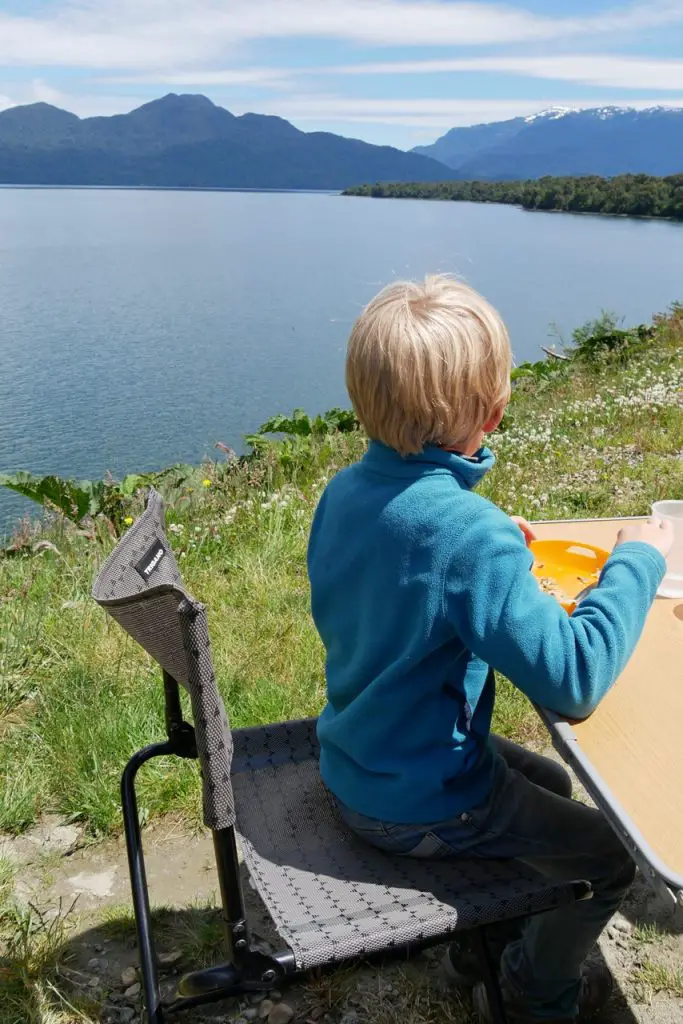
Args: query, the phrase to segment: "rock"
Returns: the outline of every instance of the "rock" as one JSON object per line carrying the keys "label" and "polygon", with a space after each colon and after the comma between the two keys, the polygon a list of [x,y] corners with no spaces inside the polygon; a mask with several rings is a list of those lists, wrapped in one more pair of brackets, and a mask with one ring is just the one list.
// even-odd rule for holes
{"label": "rock", "polygon": [[103,946],[98,944],[97,943],[94,947],[94,952],[97,954],[101,954],[105,951]]}
{"label": "rock", "polygon": [[121,983],[125,990],[137,981],[137,972],[135,967],[129,966],[122,971],[121,976]]}
{"label": "rock", "polygon": [[111,895],[114,888],[117,867],[100,872],[82,872],[66,879],[71,891],[74,896],[81,894],[91,897],[103,899]]}
{"label": "rock", "polygon": [[611,925],[616,931],[621,933],[624,935],[630,935],[633,930],[633,925],[627,920],[619,915],[614,918]]}
{"label": "rock", "polygon": [[614,927],[615,926],[610,925],[606,930],[606,934],[609,940],[614,941],[617,937],[619,933]]}
{"label": "rock", "polygon": [[264,998],[260,1004],[258,1014],[260,1019],[264,1020],[269,1017],[269,1013],[270,1014],[274,1007],[274,1003],[270,999]]}
{"label": "rock", "polygon": [[239,1017],[238,1017],[233,1020],[233,1024],[247,1024],[246,1020],[247,1019],[241,1016]]}
{"label": "rock", "polygon": [[124,995],[125,999],[136,999],[141,991],[141,985],[139,982],[135,982],[125,990]]}
{"label": "rock", "polygon": [[106,1004],[104,1008],[105,1014],[102,1019],[109,1024],[126,1024],[134,1019],[136,1011],[129,1007],[117,1006]]}
{"label": "rock", "polygon": [[62,854],[69,852],[77,845],[81,835],[81,830],[77,826],[66,824],[56,815],[47,815],[38,826],[27,834],[27,838],[33,843],[40,847],[41,851],[48,852],[57,851]]}
{"label": "rock", "polygon": [[282,993],[279,991],[274,989],[268,994],[273,1002],[279,1002],[282,998]]}
{"label": "rock", "polygon": [[96,976],[92,976],[88,981],[88,987],[92,988],[96,988],[101,984],[101,979]]}
{"label": "rock", "polygon": [[259,1017],[258,1010],[255,1006],[251,1006],[244,1010],[242,1015],[246,1021],[250,1022],[255,1020]]}
{"label": "rock", "polygon": [[178,950],[174,950],[166,953],[159,953],[157,958],[159,966],[166,967],[176,966],[182,959],[182,951]]}
{"label": "rock", "polygon": [[325,1014],[325,1010],[323,1006],[315,1006],[312,1010],[309,1016],[313,1021],[317,1021],[321,1019]]}
{"label": "rock", "polygon": [[88,969],[98,972],[103,971],[107,966],[107,962],[96,957],[94,957],[89,960],[87,965]]}
{"label": "rock", "polygon": [[39,553],[45,551],[51,551],[59,555],[60,553],[56,546],[52,543],[46,540],[42,540],[32,545],[32,549],[33,553]]}
{"label": "rock", "polygon": [[359,1015],[354,1011],[350,1011],[341,1016],[340,1024],[358,1024],[359,1020]]}
{"label": "rock", "polygon": [[294,1012],[293,1008],[284,1002],[280,1002],[275,1005],[268,1016],[268,1024],[288,1024],[294,1018]]}
{"label": "rock", "polygon": [[251,995],[250,998],[252,1004],[257,1005],[263,1002],[266,998],[266,994],[263,992],[259,992]]}
{"label": "rock", "polygon": [[177,983],[174,979],[166,982],[162,982],[160,986],[162,1000],[168,1002],[173,1001],[177,996]]}

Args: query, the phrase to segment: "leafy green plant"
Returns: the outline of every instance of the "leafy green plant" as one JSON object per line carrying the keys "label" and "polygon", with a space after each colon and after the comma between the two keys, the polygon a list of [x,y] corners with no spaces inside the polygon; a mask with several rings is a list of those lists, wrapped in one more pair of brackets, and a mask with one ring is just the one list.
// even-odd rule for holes
{"label": "leafy green plant", "polygon": [[14,474],[0,474],[0,485],[16,492],[48,508],[55,509],[74,522],[78,522],[88,515],[93,516],[100,513],[104,481],[93,482],[88,480],[77,481],[65,479],[56,475],[38,476],[28,472],[20,471]]}
{"label": "leafy green plant", "polygon": [[535,362],[525,362],[514,368],[511,374],[511,379],[514,384],[520,381],[530,379],[536,382],[539,382],[553,378],[567,370],[566,361],[551,358]]}
{"label": "leafy green plant", "polygon": [[[304,410],[298,408],[293,411],[291,418],[280,414],[271,418],[258,428],[256,436],[275,433],[301,437],[316,436],[320,437],[338,432],[343,433],[349,432],[359,429],[359,424],[353,411],[335,408],[313,418],[306,414]],[[249,435],[246,439],[251,444],[254,435]]]}
{"label": "leafy green plant", "polygon": [[111,477],[96,481],[84,480],[77,481],[63,478],[53,474],[40,476],[24,471],[13,474],[0,474],[0,485],[12,490],[52,511],[57,511],[66,518],[77,524],[87,517],[105,516],[118,530],[128,514],[133,499],[138,489],[146,483],[149,478],[136,474],[127,475],[119,483]]}
{"label": "leafy green plant", "polygon": [[[304,410],[296,408],[291,416],[277,415],[263,423],[254,434],[244,436],[252,451],[252,457],[257,460],[275,459],[287,477],[291,479],[295,470],[304,468],[313,461],[312,443],[322,441],[335,435],[351,433],[360,430],[360,425],[353,411],[336,408],[311,418]],[[281,435],[278,439],[269,435]]]}
{"label": "leafy green plant", "polygon": [[25,471],[19,471],[13,474],[0,474],[0,485],[12,490],[52,511],[56,511],[75,524],[80,524],[86,518],[104,517],[118,533],[136,509],[136,499],[141,489],[151,485],[157,486],[171,502],[180,495],[189,478],[197,473],[197,469],[189,465],[177,464],[157,473],[141,474],[128,474],[119,482],[109,474],[102,480],[73,480],[54,475],[39,476]]}
{"label": "leafy green plant", "polygon": [[642,324],[629,329],[624,329],[618,325],[622,322],[610,313],[604,312],[598,319],[588,322],[573,332],[572,354],[578,359],[590,363],[595,363],[610,357],[619,357],[622,361],[642,350],[656,338],[656,327]]}

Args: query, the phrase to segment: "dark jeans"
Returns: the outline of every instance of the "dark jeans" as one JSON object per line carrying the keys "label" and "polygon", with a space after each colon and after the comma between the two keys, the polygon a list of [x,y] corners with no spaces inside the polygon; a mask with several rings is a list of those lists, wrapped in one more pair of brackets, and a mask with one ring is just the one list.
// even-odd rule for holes
{"label": "dark jeans", "polygon": [[340,812],[350,827],[371,844],[387,852],[409,856],[446,857],[519,858],[549,877],[561,880],[587,879],[593,885],[594,898],[530,918],[520,939],[507,945],[501,959],[501,974],[506,993],[514,999],[515,1006],[533,1020],[573,1016],[576,1012],[581,966],[634,879],[635,865],[601,812],[571,799],[571,779],[562,766],[502,739],[494,739],[500,756],[493,790],[487,801],[454,819],[427,826],[400,825],[368,819],[340,806]]}

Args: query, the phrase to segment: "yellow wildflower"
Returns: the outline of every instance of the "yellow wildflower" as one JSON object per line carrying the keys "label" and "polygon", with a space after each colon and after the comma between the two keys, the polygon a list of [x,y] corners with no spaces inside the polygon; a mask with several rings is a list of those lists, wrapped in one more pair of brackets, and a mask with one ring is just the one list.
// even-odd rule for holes
{"label": "yellow wildflower", "polygon": [[207,488],[212,486],[212,482],[209,478],[204,478],[202,482],[203,487]]}
{"label": "yellow wildflower", "polygon": [[126,516],[123,522],[127,525],[132,525],[134,521],[133,517],[129,516]]}

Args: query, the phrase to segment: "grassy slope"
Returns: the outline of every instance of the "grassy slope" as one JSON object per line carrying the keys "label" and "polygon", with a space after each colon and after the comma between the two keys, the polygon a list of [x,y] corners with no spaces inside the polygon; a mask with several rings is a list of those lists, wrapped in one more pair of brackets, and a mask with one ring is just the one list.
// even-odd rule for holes
{"label": "grassy slope", "polygon": [[[162,698],[157,669],[88,598],[92,579],[113,542],[102,525],[94,541],[69,528],[55,526],[47,536],[55,547],[0,560],[0,830],[21,831],[47,809],[85,821],[95,834],[119,828],[118,776],[131,751],[163,735]],[[328,476],[360,454],[364,443],[360,434],[339,434],[313,444],[271,450],[248,467],[206,466],[169,508],[170,534],[190,590],[208,604],[217,675],[235,725],[314,714],[323,702],[323,657],[309,616],[305,556],[308,527],[316,500]],[[540,519],[646,513],[654,499],[683,496],[683,322],[679,314],[661,323],[652,345],[623,364],[612,361],[595,370],[572,362],[546,378],[540,373],[519,382],[505,429],[491,439],[500,461],[482,491],[508,511]],[[186,762],[170,767],[158,762],[142,773],[140,803],[150,815],[181,806],[191,818],[199,815],[196,767]],[[509,735],[529,737],[537,727],[525,699],[503,682],[499,694],[495,726]]]}

